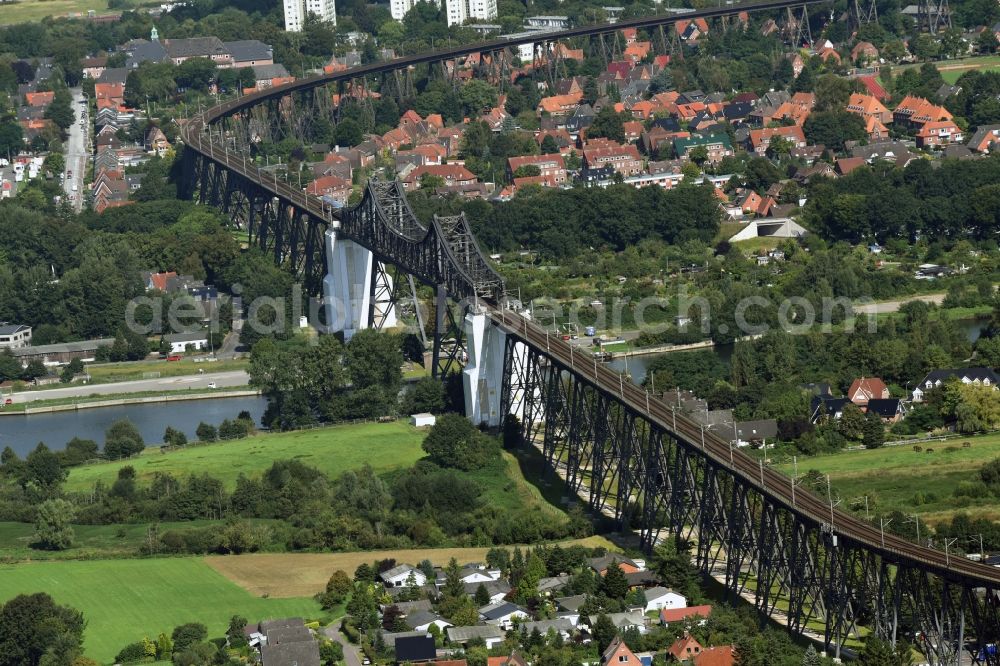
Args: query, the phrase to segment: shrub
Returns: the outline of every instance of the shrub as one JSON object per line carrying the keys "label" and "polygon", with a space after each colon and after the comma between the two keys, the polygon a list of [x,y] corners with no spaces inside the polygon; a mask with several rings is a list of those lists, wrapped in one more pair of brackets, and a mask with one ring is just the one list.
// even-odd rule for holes
{"label": "shrub", "polygon": [[923,450],[921,446],[919,445],[914,445],[913,447],[913,451],[918,453],[922,451]]}
{"label": "shrub", "polygon": [[145,647],[142,642],[136,642],[126,646],[116,655],[115,660],[118,663],[137,663],[145,659],[146,655]]}

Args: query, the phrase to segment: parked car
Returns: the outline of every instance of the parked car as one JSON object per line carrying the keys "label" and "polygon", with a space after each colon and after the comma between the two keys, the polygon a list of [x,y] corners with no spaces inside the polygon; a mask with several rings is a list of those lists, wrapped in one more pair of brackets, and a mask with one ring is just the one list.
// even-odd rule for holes
{"label": "parked car", "polygon": [[172,361],[178,361],[182,360],[182,355],[178,355],[174,354],[176,355],[169,355],[166,360],[169,362]]}

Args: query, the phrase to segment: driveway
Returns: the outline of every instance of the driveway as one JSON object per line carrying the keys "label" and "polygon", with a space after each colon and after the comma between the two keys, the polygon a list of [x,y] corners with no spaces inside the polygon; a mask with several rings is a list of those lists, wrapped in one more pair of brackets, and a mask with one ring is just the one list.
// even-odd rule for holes
{"label": "driveway", "polygon": [[362,666],[362,659],[359,648],[349,642],[346,638],[339,630],[340,620],[339,620],[322,630],[323,635],[330,639],[339,643],[342,645],[344,654],[344,662],[346,666]]}

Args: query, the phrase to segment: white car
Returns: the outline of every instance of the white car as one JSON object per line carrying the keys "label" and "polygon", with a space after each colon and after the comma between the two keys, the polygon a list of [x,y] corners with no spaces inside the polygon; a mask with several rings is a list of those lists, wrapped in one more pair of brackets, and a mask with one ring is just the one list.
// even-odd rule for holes
{"label": "white car", "polygon": [[217,388],[217,386],[216,382],[213,381],[208,384],[208,388],[213,389]]}

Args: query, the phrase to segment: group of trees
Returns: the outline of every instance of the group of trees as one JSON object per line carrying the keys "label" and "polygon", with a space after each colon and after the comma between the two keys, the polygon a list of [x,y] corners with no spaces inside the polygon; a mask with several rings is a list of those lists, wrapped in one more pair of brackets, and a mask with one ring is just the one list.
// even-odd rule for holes
{"label": "group of trees", "polygon": [[[587,534],[590,523],[577,511],[569,521],[555,520],[538,507],[514,507],[501,510],[486,501],[487,478],[507,475],[497,439],[480,433],[463,418],[452,415],[430,430],[425,448],[430,457],[385,480],[366,467],[332,478],[296,460],[278,460],[259,476],[240,475],[230,492],[217,477],[194,473],[182,478],[159,471],[144,483],[131,465],[122,466],[112,484],[99,483],[84,493],[68,493],[61,489],[70,465],[99,457],[96,442],[74,439],[59,455],[41,444],[22,461],[8,447],[0,456],[0,519],[35,523],[37,548],[60,550],[73,546],[73,524],[112,524],[137,521],[227,520],[224,527],[152,529],[142,553],[235,553],[267,549],[345,549],[531,542]],[[109,431],[105,454],[112,445],[119,455],[141,449],[142,438],[130,423],[118,422]],[[198,436],[211,434],[203,423]],[[176,441],[177,430],[164,435]],[[251,520],[270,519],[266,525]]]}
{"label": "group of trees", "polygon": [[402,380],[401,336],[372,329],[358,331],[345,346],[333,335],[323,336],[313,345],[264,339],[253,346],[248,370],[251,386],[260,388],[270,402],[263,423],[273,428],[292,429],[320,422],[333,422],[345,419],[372,418],[395,413]]}

